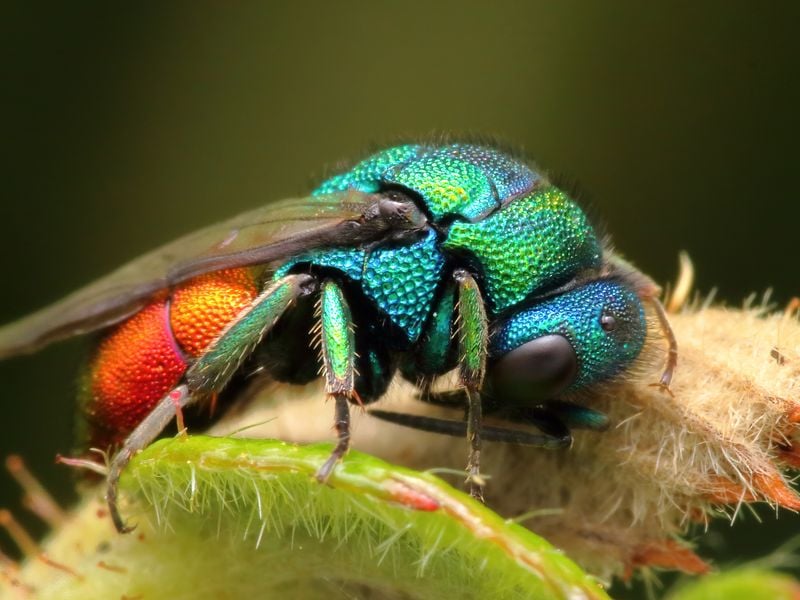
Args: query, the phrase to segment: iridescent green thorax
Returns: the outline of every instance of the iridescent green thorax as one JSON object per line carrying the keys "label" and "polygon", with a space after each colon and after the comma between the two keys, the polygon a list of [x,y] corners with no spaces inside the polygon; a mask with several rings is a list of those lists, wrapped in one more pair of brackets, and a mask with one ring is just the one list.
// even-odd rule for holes
{"label": "iridescent green thorax", "polygon": [[[517,304],[567,282],[583,272],[601,266],[602,248],[583,211],[568,197],[525,164],[492,148],[462,144],[438,146],[420,144],[399,146],[378,153],[361,162],[347,172],[329,179],[315,191],[315,195],[353,189],[369,192],[397,189],[417,200],[432,222],[421,240],[411,244],[388,243],[371,247],[337,247],[314,251],[294,258],[277,271],[278,278],[300,263],[338,270],[350,280],[360,283],[363,293],[402,332],[409,343],[417,342],[425,327],[443,326],[445,319],[430,318],[443,277],[451,275],[445,267],[449,259],[451,268],[466,264],[482,283],[488,313],[492,318]],[[428,349],[446,347],[436,332],[427,345]],[[438,361],[425,361],[424,371]]]}
{"label": "iridescent green thorax", "polygon": [[418,338],[429,313],[437,285],[441,279],[444,259],[437,246],[435,232],[429,231],[423,239],[411,245],[391,246],[381,246],[367,250],[360,248],[335,248],[310,253],[296,258],[281,267],[274,277],[281,277],[297,264],[310,263],[316,266],[337,269],[354,281],[361,282],[362,290],[391,321],[406,334],[411,343]]}
{"label": "iridescent green thorax", "polygon": [[[579,366],[578,376],[569,389],[574,390],[611,377],[623,371],[639,354],[645,341],[647,326],[644,310],[638,296],[628,288],[614,281],[596,281],[550,299],[511,316],[497,328],[490,342],[490,357],[496,359],[530,341],[543,336],[556,334],[565,336],[575,349]],[[612,316],[615,323],[614,330],[608,331],[601,325],[601,318],[604,314]]]}
{"label": "iridescent green thorax", "polygon": [[334,176],[325,181],[314,191],[314,195],[320,195],[353,189],[365,192],[377,192],[385,181],[385,175],[398,165],[404,164],[418,156],[420,145],[401,145],[381,151],[363,160],[352,167],[347,171]]}
{"label": "iridescent green thorax", "polygon": [[407,145],[395,147],[378,153],[359,163],[349,171],[325,181],[314,193],[320,194],[353,189],[372,192],[394,186],[401,186],[418,194],[434,220],[438,221],[451,215],[474,221],[484,217],[513,198],[533,189],[543,179],[526,165],[492,148],[463,144],[451,144],[443,146],[423,145]]}
{"label": "iridescent green thorax", "polygon": [[547,187],[515,200],[478,223],[454,222],[443,245],[445,252],[473,256],[486,288],[486,297],[490,310],[496,313],[516,304],[532,294],[568,280],[581,270],[600,266],[602,251],[594,231],[583,212],[566,194],[554,187]]}

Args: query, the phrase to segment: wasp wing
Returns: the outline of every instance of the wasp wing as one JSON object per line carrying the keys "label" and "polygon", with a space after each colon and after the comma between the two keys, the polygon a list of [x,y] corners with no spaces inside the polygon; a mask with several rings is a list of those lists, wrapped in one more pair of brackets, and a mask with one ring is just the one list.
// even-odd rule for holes
{"label": "wasp wing", "polygon": [[216,270],[260,264],[269,265],[304,250],[336,245],[352,245],[379,239],[389,231],[398,228],[398,223],[378,222],[381,218],[375,209],[379,196],[350,191],[326,195],[284,200],[244,213],[225,221],[189,234],[132,261],[103,278],[80,289],[58,302],[10,324],[0,327],[0,358],[35,351],[52,342],[103,328],[123,320],[144,306],[153,295],[191,277]]}

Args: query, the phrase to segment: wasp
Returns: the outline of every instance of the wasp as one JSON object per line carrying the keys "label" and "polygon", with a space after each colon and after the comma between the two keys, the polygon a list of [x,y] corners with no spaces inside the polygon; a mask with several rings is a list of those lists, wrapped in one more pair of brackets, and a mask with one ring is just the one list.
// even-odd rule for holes
{"label": "wasp", "polygon": [[[378,152],[326,181],[308,196],[270,204],[186,236],[140,258],[49,307],[0,329],[0,358],[31,352],[70,336],[99,332],[99,339],[81,378],[79,397],[87,446],[115,451],[108,467],[106,497],[115,526],[122,532],[128,530],[117,506],[117,481],[133,455],[153,441],[183,408],[213,401],[238,379],[258,369],[277,381],[303,383],[322,375],[326,395],[334,400],[336,445],[316,476],[323,483],[350,447],[350,407],[379,400],[396,373],[420,385],[422,400],[464,407],[466,418],[453,420],[376,411],[371,414],[402,425],[468,438],[467,479],[472,495],[482,499],[480,456],[482,439],[558,448],[571,444],[571,427],[605,428],[606,415],[562,397],[623,375],[640,356],[649,332],[646,306],[652,306],[670,345],[660,385],[668,389],[677,360],[676,344],[658,297],[659,287],[611,251],[575,201],[525,161],[486,145],[421,143],[397,146]],[[457,368],[459,387],[451,392],[431,393],[430,381]],[[483,425],[485,412],[537,427],[537,431]]]}

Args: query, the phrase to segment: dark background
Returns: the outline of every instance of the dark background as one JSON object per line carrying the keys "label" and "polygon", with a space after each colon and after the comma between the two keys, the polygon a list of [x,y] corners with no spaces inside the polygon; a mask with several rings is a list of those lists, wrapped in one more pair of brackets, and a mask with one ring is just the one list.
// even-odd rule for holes
{"label": "dark background", "polygon": [[[3,3],[0,7],[0,246],[0,322],[6,322],[59,297],[142,252],[190,230],[275,199],[305,193],[327,166],[391,139],[452,131],[495,135],[526,150],[544,169],[578,183],[626,255],[662,283],[675,277],[678,250],[687,249],[697,265],[699,290],[718,288],[721,299],[737,305],[746,294],[773,286],[780,304],[800,293],[797,274],[799,94],[798,74],[800,13],[795,2],[634,3],[630,2],[488,3],[474,10],[461,3],[237,3],[235,7],[195,3],[110,8],[89,3]],[[62,499],[72,489],[66,469],[53,466],[53,455],[71,449],[74,375],[84,345],[76,341],[0,364],[1,455],[19,451]],[[766,525],[718,526],[716,553],[733,560],[762,555],[800,530],[799,519],[765,513]],[[0,504],[20,513],[15,486],[0,473]],[[1,534],[0,548],[11,550]]]}

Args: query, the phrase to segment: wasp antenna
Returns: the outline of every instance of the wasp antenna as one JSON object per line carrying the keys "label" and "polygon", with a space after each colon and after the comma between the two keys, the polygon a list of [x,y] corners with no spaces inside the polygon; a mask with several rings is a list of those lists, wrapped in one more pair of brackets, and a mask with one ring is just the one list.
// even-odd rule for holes
{"label": "wasp antenna", "polygon": [[669,388],[678,360],[678,348],[677,341],[667,315],[665,308],[659,299],[655,297],[651,297],[646,300],[652,304],[661,327],[662,331],[666,338],[668,346],[666,363],[659,382],[657,385],[669,393]]}

